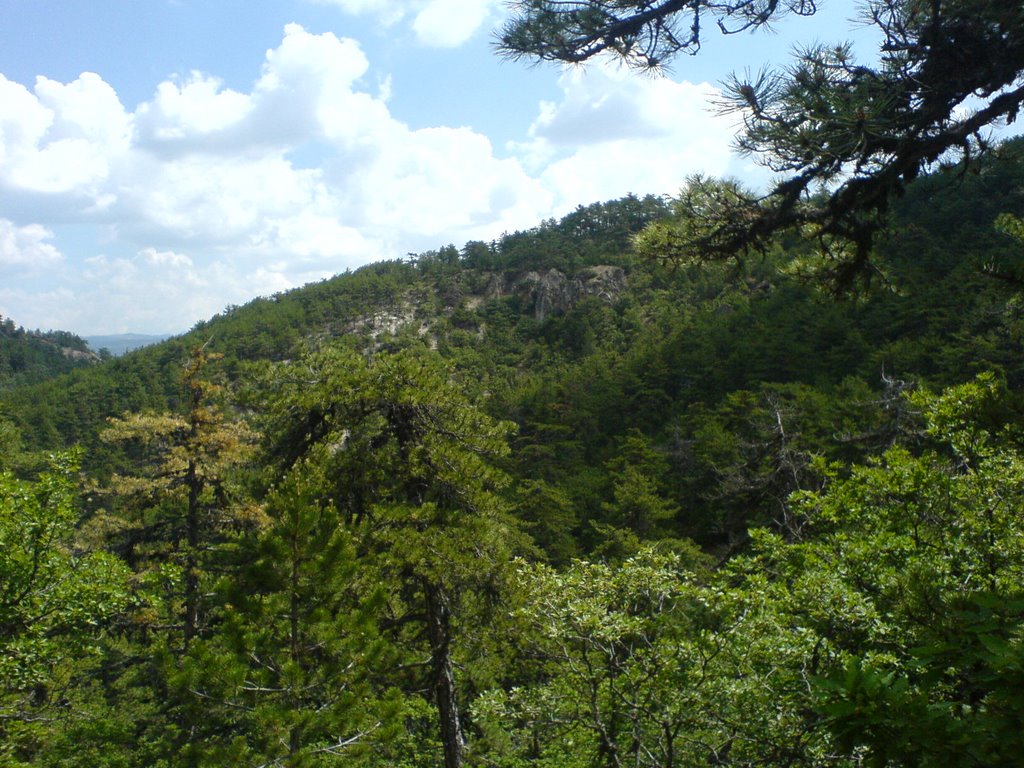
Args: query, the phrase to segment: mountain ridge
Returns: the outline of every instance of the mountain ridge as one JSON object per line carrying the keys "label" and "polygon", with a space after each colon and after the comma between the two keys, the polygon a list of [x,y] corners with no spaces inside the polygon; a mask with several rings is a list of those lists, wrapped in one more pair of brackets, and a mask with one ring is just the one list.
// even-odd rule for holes
{"label": "mountain ridge", "polygon": [[175,334],[156,334],[123,333],[119,334],[100,334],[84,335],[84,339],[92,350],[99,354],[105,349],[113,356],[119,356],[136,349],[154,344],[170,338]]}

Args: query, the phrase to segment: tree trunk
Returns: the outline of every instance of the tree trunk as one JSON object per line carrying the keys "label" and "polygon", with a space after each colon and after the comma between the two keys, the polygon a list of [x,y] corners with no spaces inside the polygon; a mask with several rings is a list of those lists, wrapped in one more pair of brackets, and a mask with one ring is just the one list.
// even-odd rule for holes
{"label": "tree trunk", "polygon": [[184,376],[184,382],[189,394],[189,429],[185,445],[188,458],[185,480],[188,491],[186,518],[186,542],[184,588],[185,613],[184,620],[184,646],[187,650],[191,641],[197,635],[199,622],[199,579],[200,501],[204,480],[198,466],[200,423],[200,410],[204,393],[196,378],[203,359],[194,354]]}
{"label": "tree trunk", "polygon": [[187,470],[186,481],[188,488],[188,505],[186,515],[186,540],[184,592],[185,604],[184,629],[184,644],[187,650],[191,640],[196,636],[198,630],[199,594],[199,579],[198,550],[200,541],[199,498],[201,481],[198,475],[194,459],[190,459]]}
{"label": "tree trunk", "polygon": [[438,711],[442,743],[444,748],[444,768],[462,768],[464,740],[456,695],[453,663],[451,657],[451,635],[449,610],[442,587],[424,579],[423,586],[426,600],[428,637],[431,647],[431,662],[432,680]]}
{"label": "tree trunk", "polygon": [[[290,591],[289,600],[289,648],[290,660],[294,667],[299,667],[301,660],[300,635],[300,624],[301,598],[299,593],[300,585],[300,576],[301,556],[298,539],[293,535],[291,539],[291,550],[289,584]],[[289,756],[293,757],[299,753],[302,747],[302,727],[299,722],[293,722],[289,730]],[[290,682],[288,694],[290,708],[293,713],[301,711],[301,704],[298,697],[295,682]]]}

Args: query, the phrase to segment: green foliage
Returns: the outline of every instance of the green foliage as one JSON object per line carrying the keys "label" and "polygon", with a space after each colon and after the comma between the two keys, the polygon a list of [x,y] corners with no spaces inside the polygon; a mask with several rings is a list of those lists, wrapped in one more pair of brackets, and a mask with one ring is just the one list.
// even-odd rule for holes
{"label": "green foliage", "polygon": [[1018,723],[1022,714],[1019,690],[1023,560],[1020,486],[1024,471],[1015,424],[992,418],[993,413],[1006,412],[1011,398],[993,377],[985,376],[937,396],[919,395],[915,398],[926,414],[929,434],[946,448],[917,457],[893,448],[878,465],[856,469],[849,479],[834,483],[825,495],[809,495],[803,500],[812,521],[823,532],[801,548],[814,557],[803,568],[832,568],[871,610],[872,621],[857,632],[844,627],[846,661],[822,682],[820,710],[839,743],[849,750],[865,748],[873,765],[929,765],[1002,764],[1021,749]]}
{"label": "green foliage", "polygon": [[90,351],[86,342],[79,337],[64,331],[29,331],[15,325],[11,319],[0,316],[0,390],[31,384],[65,373],[74,369],[95,364],[100,359]]}
{"label": "green foliage", "polygon": [[[947,0],[931,3],[914,0],[876,0],[864,12],[864,21],[877,29],[878,60],[857,62],[852,44],[810,44],[797,49],[790,67],[733,77],[726,90],[725,107],[743,115],[744,129],[737,146],[781,176],[767,195],[747,193],[721,185],[690,184],[680,202],[694,214],[687,227],[677,227],[668,243],[660,230],[652,238],[670,247],[670,254],[710,261],[771,247],[780,232],[798,230],[817,245],[816,271],[841,290],[874,277],[873,240],[886,227],[889,208],[923,171],[958,157],[968,164],[985,144],[981,131],[1005,119],[1012,123],[1024,102],[1024,10],[999,0]],[[658,69],[680,52],[698,53],[706,26],[700,23],[716,16],[719,31],[733,33],[765,28],[785,14],[813,15],[816,5],[795,0],[788,2],[639,0],[626,3],[609,0],[520,0],[499,36],[501,49],[510,56],[579,63],[606,52],[644,69]]]}
{"label": "green foliage", "polygon": [[0,446],[4,446],[0,452],[0,471],[11,471],[20,465],[23,460],[23,442],[19,431],[13,423],[0,417]]}
{"label": "green foliage", "polygon": [[518,573],[524,597],[516,609],[529,668],[516,684],[489,692],[476,704],[482,735],[477,747],[495,765],[783,765],[992,765],[1013,763],[1020,751],[1022,584],[1024,561],[1020,491],[1024,474],[1011,396],[994,377],[985,377],[937,395],[915,394],[934,447],[917,454],[893,447],[872,464],[851,467],[821,466],[824,488],[795,494],[791,514],[804,520],[783,536],[764,529],[754,531],[748,552],[714,571],[684,569],[679,558],[647,551],[616,566],[578,561],[563,570],[522,563]]}
{"label": "green foliage", "polygon": [[560,573],[543,566],[521,565],[519,574],[527,597],[518,614],[525,633],[527,657],[537,661],[527,684],[489,693],[476,704],[483,737],[477,747],[496,765],[640,766],[813,764],[827,754],[827,738],[810,732],[803,711],[810,670],[805,662],[814,651],[815,636],[788,625],[782,593],[761,581],[742,588],[709,580],[702,558],[689,549],[681,557],[647,550],[615,567],[579,561]]}
{"label": "green foliage", "polygon": [[231,476],[253,453],[254,434],[243,424],[226,419],[216,400],[220,388],[202,377],[212,357],[202,348],[196,348],[185,365],[181,380],[187,399],[186,413],[137,413],[111,420],[100,436],[104,442],[128,444],[134,449],[134,466],[125,474],[114,473],[105,489],[96,489],[110,500],[112,506],[95,517],[92,527],[107,538],[107,545],[120,552],[138,570],[147,572],[153,582],[163,582],[166,605],[177,607],[185,645],[202,630],[203,614],[200,597],[200,583],[217,538],[223,539],[225,532],[254,521],[248,505],[232,498]]}
{"label": "green foliage", "polygon": [[[795,236],[773,242],[764,257],[740,265],[658,264],[633,253],[633,236],[669,208],[662,200],[632,198],[586,208],[527,232],[371,267],[222,313],[188,335],[54,380],[0,394],[0,460],[15,509],[36,490],[37,448],[81,441],[88,447],[87,494],[65,513],[56,564],[103,546],[131,561],[131,601],[91,626],[50,627],[38,638],[54,655],[36,670],[46,681],[45,720],[4,720],[5,760],[43,766],[362,765],[721,765],[1008,764],[1018,748],[1021,599],[1020,463],[1024,322],[1013,276],[1020,244],[992,226],[999,214],[1024,215],[1020,144],[1010,141],[951,192],[941,175],[921,178],[893,210],[894,236],[877,250],[891,286],[837,303],[801,279],[811,245]],[[682,205],[634,242],[657,253],[695,221]],[[8,682],[0,701],[34,708],[36,692]],[[538,313],[543,277],[565,292]],[[708,181],[701,194],[713,198],[731,185]],[[589,293],[582,289],[595,274],[615,277]]]}
{"label": "green foliage", "polygon": [[187,748],[196,764],[242,763],[299,766],[341,763],[357,765],[401,738],[401,722],[412,713],[398,689],[389,689],[380,682],[397,659],[377,630],[374,619],[385,606],[382,590],[361,567],[353,533],[341,521],[338,510],[323,496],[325,462],[315,454],[295,465],[275,486],[264,503],[268,524],[243,547],[244,563],[221,585],[222,623],[217,633],[196,643],[171,683],[190,709],[197,731]]}
{"label": "green foliage", "polygon": [[64,691],[75,684],[75,668],[99,652],[98,639],[107,621],[127,608],[129,597],[127,568],[116,558],[106,553],[81,551],[74,543],[74,528],[78,514],[73,498],[78,459],[74,454],[54,455],[50,470],[33,481],[18,480],[8,472],[0,473],[0,759],[17,761],[30,752],[39,731],[49,719],[82,717],[82,713],[71,708],[77,697]]}
{"label": "green foliage", "polygon": [[418,686],[435,702],[440,739],[447,768],[461,765],[464,736],[453,659],[465,643],[463,635],[489,608],[488,596],[497,597],[505,564],[521,539],[497,492],[508,479],[493,463],[508,453],[507,440],[513,425],[488,418],[451,381],[451,370],[436,357],[413,349],[371,360],[345,349],[330,348],[269,370],[268,449],[285,477],[306,462],[315,461],[320,482],[318,493],[358,550],[367,595],[380,594],[384,605],[376,611],[379,632],[389,634],[396,650],[430,661],[410,666],[421,669]]}

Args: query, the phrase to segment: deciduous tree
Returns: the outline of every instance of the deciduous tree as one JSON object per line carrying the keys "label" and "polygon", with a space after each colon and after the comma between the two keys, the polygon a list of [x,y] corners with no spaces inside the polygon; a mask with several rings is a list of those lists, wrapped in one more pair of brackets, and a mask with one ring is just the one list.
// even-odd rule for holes
{"label": "deciduous tree", "polygon": [[49,721],[82,714],[72,709],[73,693],[64,690],[74,676],[74,666],[98,651],[96,643],[106,621],[126,608],[130,598],[127,567],[113,555],[77,548],[74,537],[79,512],[74,500],[78,457],[74,453],[53,456],[50,469],[34,481],[19,480],[9,473],[0,473],[0,763],[16,765],[21,741],[33,727],[44,728]]}

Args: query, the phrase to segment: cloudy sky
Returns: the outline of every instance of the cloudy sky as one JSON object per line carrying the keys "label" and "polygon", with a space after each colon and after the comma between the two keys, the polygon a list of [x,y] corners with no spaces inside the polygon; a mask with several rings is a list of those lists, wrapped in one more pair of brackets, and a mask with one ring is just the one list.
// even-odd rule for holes
{"label": "cloudy sky", "polygon": [[736,176],[756,185],[767,181],[763,171],[730,151],[737,119],[717,115],[709,104],[727,73],[783,61],[796,41],[845,39],[853,3],[834,0],[817,19],[780,22],[777,35],[709,36],[701,55],[677,61],[668,77],[639,76],[604,63],[573,70],[503,61],[493,53],[493,32],[506,10],[497,0],[0,0],[0,314],[30,328],[70,330],[81,334],[181,332],[232,304],[295,287],[366,263],[475,239],[488,240],[589,203],[636,193],[673,193],[692,172]]}

